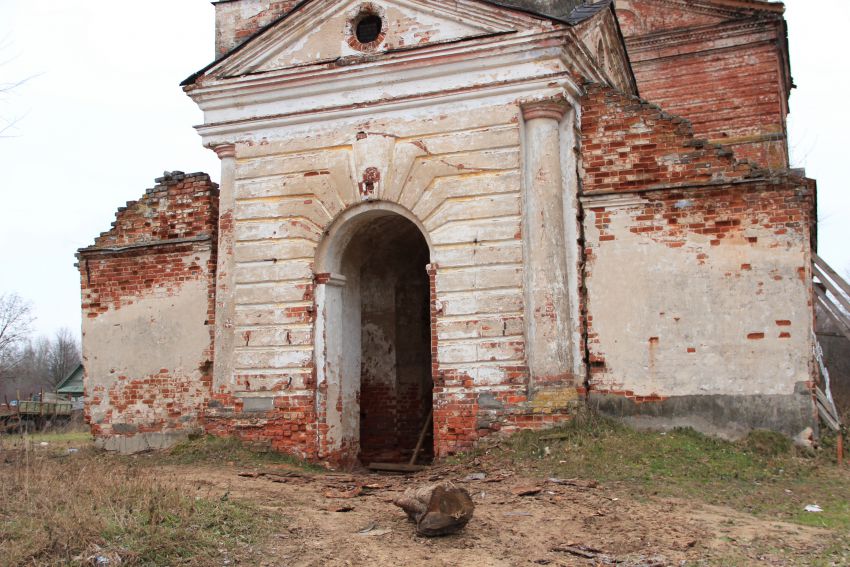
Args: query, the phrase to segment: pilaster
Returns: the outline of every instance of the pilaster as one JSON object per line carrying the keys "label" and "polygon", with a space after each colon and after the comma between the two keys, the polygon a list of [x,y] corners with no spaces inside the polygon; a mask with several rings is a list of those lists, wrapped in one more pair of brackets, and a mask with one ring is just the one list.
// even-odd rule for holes
{"label": "pilaster", "polygon": [[235,332],[234,255],[234,227],[236,148],[234,144],[225,144],[212,147],[221,161],[221,171],[219,205],[218,248],[217,260],[215,313],[216,321],[214,351],[213,392],[217,393],[222,386],[229,385],[233,379],[233,369]]}
{"label": "pilaster", "polygon": [[551,99],[524,104],[522,108],[524,123],[524,201],[525,300],[526,350],[530,374],[529,394],[549,385],[575,385],[571,352],[572,328],[568,276],[564,189],[561,143],[561,124],[571,107],[562,99]]}

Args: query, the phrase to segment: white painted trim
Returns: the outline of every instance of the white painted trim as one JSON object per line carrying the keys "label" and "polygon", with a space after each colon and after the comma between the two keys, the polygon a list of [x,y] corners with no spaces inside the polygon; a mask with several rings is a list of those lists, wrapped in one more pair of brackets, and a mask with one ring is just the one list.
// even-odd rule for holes
{"label": "white painted trim", "polygon": [[334,274],[330,274],[328,281],[323,284],[334,287],[345,287],[347,282],[347,278],[339,274],[332,273]]}
{"label": "white painted trim", "polygon": [[417,226],[428,246],[430,255],[433,259],[433,246],[429,232],[418,217],[401,205],[390,201],[372,200],[351,206],[345,210],[332,221],[316,251],[315,273],[338,273],[341,261],[341,257],[351,239],[363,224],[376,217],[394,214],[405,218]]}
{"label": "white painted trim", "polygon": [[586,207],[622,208],[646,204],[647,200],[636,193],[625,193],[623,194],[587,195],[580,197],[581,203]]}

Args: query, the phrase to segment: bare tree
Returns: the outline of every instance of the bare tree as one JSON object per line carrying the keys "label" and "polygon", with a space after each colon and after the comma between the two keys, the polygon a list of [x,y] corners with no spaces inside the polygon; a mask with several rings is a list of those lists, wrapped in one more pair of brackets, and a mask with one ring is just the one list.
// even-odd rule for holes
{"label": "bare tree", "polygon": [[28,338],[32,330],[31,325],[34,320],[31,303],[23,299],[16,293],[0,294],[0,377],[17,364],[19,357],[18,347]]}
{"label": "bare tree", "polygon": [[[5,71],[0,74],[0,112],[0,138],[12,137],[11,132],[14,127],[23,118],[9,113],[7,114],[4,106],[11,104],[12,96],[15,90],[34,77],[28,77],[21,79],[11,79],[7,77]],[[9,52],[12,45],[8,35],[0,40],[0,54],[5,54]],[[0,60],[0,71],[15,58]]]}
{"label": "bare tree", "polygon": [[50,345],[48,361],[49,376],[53,384],[57,385],[73,371],[81,361],[80,348],[79,344],[74,334],[68,328],[64,327],[57,331]]}
{"label": "bare tree", "polygon": [[15,347],[15,365],[7,374],[4,380],[0,384],[4,396],[12,400],[21,395],[25,399],[43,390],[50,391],[53,385],[51,378],[49,366],[52,343],[48,337],[40,336],[33,340],[26,340]]}

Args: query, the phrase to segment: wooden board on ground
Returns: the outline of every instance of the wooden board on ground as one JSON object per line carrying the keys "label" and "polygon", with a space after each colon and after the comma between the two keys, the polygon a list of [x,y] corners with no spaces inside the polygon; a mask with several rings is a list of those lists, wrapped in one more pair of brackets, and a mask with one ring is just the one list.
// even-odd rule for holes
{"label": "wooden board on ground", "polygon": [[377,462],[375,463],[370,463],[368,466],[369,469],[374,471],[397,472],[417,472],[428,469],[428,466],[418,465],[413,465],[402,463],[383,463]]}

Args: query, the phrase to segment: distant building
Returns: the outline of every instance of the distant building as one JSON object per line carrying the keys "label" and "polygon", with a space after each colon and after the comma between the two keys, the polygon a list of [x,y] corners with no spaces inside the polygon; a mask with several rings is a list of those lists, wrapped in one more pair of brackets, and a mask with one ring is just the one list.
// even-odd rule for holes
{"label": "distant building", "polygon": [[83,380],[84,376],[84,368],[82,364],[79,364],[73,371],[57,385],[56,393],[62,395],[67,396],[74,400],[82,398],[84,394],[84,384]]}

